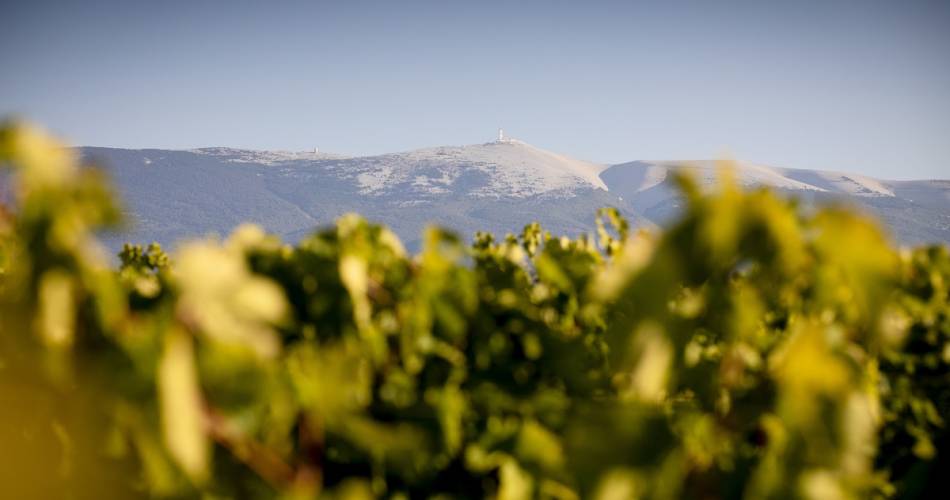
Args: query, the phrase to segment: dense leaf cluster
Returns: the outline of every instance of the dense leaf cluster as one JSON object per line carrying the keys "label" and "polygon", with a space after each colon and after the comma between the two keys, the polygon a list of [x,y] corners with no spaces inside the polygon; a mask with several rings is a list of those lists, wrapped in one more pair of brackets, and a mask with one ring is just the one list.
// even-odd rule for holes
{"label": "dense leaf cluster", "polygon": [[767,191],[742,192],[727,177],[715,192],[703,192],[686,178],[678,180],[686,203],[679,219],[662,233],[632,233],[616,210],[599,211],[596,237],[554,237],[535,224],[501,240],[479,233],[470,246],[448,231],[429,229],[419,255],[408,255],[392,232],[351,214],[291,247],[253,226],[240,227],[228,239],[188,242],[169,257],[157,246],[126,245],[115,271],[95,241],[94,232],[113,227],[119,215],[103,180],[40,132],[20,125],[0,129],[3,204],[0,209],[0,484],[9,496],[129,496],[239,498],[782,498],[920,497],[935,493],[950,445],[945,422],[950,410],[950,257],[945,246],[895,251],[872,222],[846,209],[830,207],[808,213]]}

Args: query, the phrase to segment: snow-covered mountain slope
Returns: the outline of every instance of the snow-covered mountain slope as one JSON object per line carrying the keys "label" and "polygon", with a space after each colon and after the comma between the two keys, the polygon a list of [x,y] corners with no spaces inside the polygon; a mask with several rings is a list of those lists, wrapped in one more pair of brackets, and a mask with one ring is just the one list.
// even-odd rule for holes
{"label": "snow-covered mountain slope", "polygon": [[[206,148],[187,151],[80,148],[85,158],[106,168],[114,178],[128,210],[130,224],[125,233],[108,236],[110,245],[117,248],[124,241],[157,241],[169,245],[182,238],[227,233],[243,221],[255,222],[292,241],[350,211],[391,226],[413,249],[427,224],[439,224],[469,236],[478,229],[500,233],[520,231],[524,224],[536,220],[555,233],[575,235],[592,231],[596,208],[616,205],[635,225],[650,226],[667,222],[682,204],[669,178],[675,170],[687,171],[705,185],[712,186],[718,174],[714,161],[640,161],[608,166],[572,159],[512,139],[474,145],[430,148],[375,156],[345,156],[313,152],[254,151],[226,148]],[[806,203],[845,200],[880,217],[898,239],[908,243],[950,241],[950,181],[891,182],[832,172],[785,169],[739,162],[736,172],[737,181],[746,186],[766,185],[801,199]]]}

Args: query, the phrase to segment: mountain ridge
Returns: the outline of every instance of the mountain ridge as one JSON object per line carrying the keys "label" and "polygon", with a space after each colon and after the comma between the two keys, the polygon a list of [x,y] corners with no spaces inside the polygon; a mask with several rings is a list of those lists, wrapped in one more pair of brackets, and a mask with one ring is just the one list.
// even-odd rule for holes
{"label": "mountain ridge", "polygon": [[[136,241],[154,240],[167,244],[189,237],[199,237],[210,233],[225,234],[241,221],[255,222],[288,239],[296,239],[318,226],[328,224],[345,212],[356,212],[389,225],[412,247],[427,223],[438,223],[467,235],[479,229],[502,233],[519,231],[524,224],[536,219],[554,232],[574,235],[592,231],[595,209],[607,205],[615,206],[637,226],[662,225],[675,215],[680,200],[670,181],[672,172],[687,171],[705,187],[713,187],[719,174],[716,160],[640,160],[610,165],[578,160],[513,139],[460,146],[439,146],[379,155],[351,156],[320,152],[267,151],[214,147],[179,150],[78,147],[84,159],[103,165],[115,179],[133,224],[125,238]],[[808,203],[847,202],[880,218],[897,240],[905,243],[950,242],[950,180],[893,181],[840,172],[781,168],[736,161],[735,178],[746,188],[764,185]],[[113,236],[109,246],[117,246],[122,235]]]}

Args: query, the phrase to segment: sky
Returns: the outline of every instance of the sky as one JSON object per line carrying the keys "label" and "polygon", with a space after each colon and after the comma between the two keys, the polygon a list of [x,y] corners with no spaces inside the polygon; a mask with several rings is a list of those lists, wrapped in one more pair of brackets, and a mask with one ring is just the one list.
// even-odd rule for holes
{"label": "sky", "polygon": [[639,159],[696,159],[728,156],[783,167],[843,170],[891,179],[950,178],[950,1],[656,1],[337,1],[92,1],[0,0],[0,117],[16,116],[41,124],[75,145],[182,149],[211,146],[372,154],[435,146],[488,142],[502,126],[508,135],[546,149],[597,162],[617,163]]}

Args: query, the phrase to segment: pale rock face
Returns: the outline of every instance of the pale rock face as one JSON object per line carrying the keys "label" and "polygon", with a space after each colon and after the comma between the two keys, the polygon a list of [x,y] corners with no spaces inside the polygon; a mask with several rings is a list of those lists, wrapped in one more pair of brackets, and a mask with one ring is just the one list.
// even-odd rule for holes
{"label": "pale rock face", "polygon": [[310,162],[324,166],[340,179],[355,180],[361,195],[380,196],[390,194],[408,184],[417,194],[442,194],[454,191],[455,183],[466,173],[479,172],[484,174],[485,181],[482,185],[465,187],[465,194],[475,197],[496,198],[500,197],[523,198],[540,195],[574,196],[578,189],[608,189],[599,175],[607,166],[574,159],[540,149],[518,140],[505,139],[484,144],[439,147],[373,156],[346,157],[323,153],[242,150],[227,148],[202,148],[190,152],[220,158],[227,162],[286,167],[292,165],[303,166]]}
{"label": "pale rock face", "polygon": [[881,181],[864,176],[853,174],[846,174],[835,172],[821,172],[818,174],[838,190],[847,193],[858,196],[884,196],[891,197],[895,196],[893,191],[885,186]]}
{"label": "pale rock face", "polygon": [[[483,185],[466,189],[465,194],[475,197],[496,198],[502,197],[523,198],[541,195],[573,197],[579,189],[610,190],[600,175],[608,166],[571,158],[544,150],[514,139],[503,139],[494,142],[462,146],[446,146],[373,156],[347,156],[310,152],[258,151],[223,148],[201,148],[190,152],[220,158],[227,162],[271,166],[288,166],[332,162],[328,166],[339,178],[355,180],[362,195],[379,196],[389,194],[408,183],[417,194],[443,194],[455,191],[455,184],[465,173],[475,171],[485,174],[486,181]],[[894,192],[882,181],[861,175],[829,171],[814,171],[778,168],[741,161],[731,161],[737,182],[744,187],[766,186],[780,189],[835,193],[864,197],[894,197]],[[646,191],[663,183],[672,171],[684,172],[694,177],[703,186],[715,186],[723,162],[711,160],[692,160],[674,161],[638,161],[647,168],[636,191]]]}
{"label": "pale rock face", "polygon": [[[607,186],[598,176],[605,166],[573,159],[537,148],[522,142],[508,139],[484,144],[453,147],[438,147],[372,157],[351,158],[340,163],[344,168],[357,172],[356,179],[363,194],[379,195],[396,186],[410,181],[420,192],[445,193],[464,172],[474,170],[486,174],[488,179],[485,185],[472,190],[468,194],[477,197],[506,197],[521,198],[550,193],[572,196],[578,187],[607,190]],[[420,168],[436,172],[418,175]]]}
{"label": "pale rock face", "polygon": [[711,186],[716,184],[721,166],[728,164],[734,169],[735,178],[739,184],[746,187],[765,186],[780,189],[846,194],[851,196],[874,197],[894,197],[894,193],[881,181],[861,175],[827,171],[814,171],[778,168],[741,161],[722,162],[710,160],[690,160],[686,161],[645,161],[640,163],[650,165],[639,190],[644,191],[661,183],[670,171],[679,171],[692,175],[702,186]]}
{"label": "pale rock face", "polygon": [[229,163],[242,163],[264,165],[274,165],[292,161],[321,160],[345,158],[345,156],[326,153],[306,151],[299,152],[250,150],[220,147],[192,149],[188,151],[196,154],[212,156],[222,158]]}

